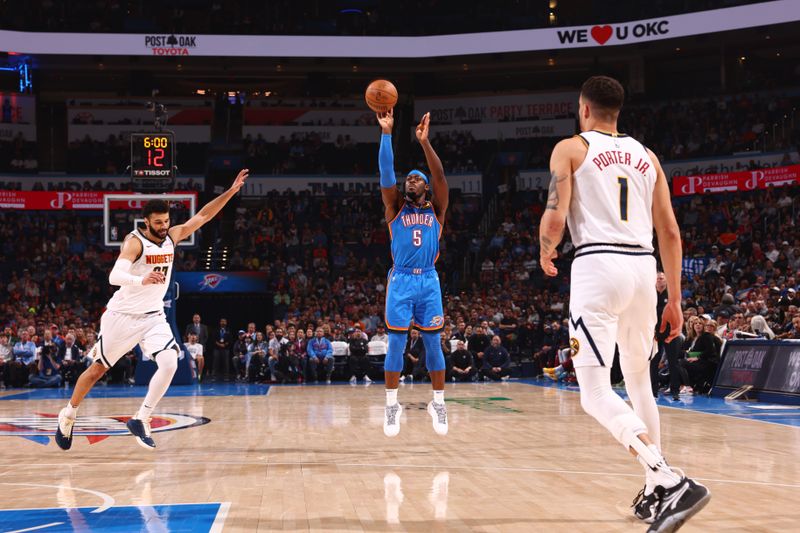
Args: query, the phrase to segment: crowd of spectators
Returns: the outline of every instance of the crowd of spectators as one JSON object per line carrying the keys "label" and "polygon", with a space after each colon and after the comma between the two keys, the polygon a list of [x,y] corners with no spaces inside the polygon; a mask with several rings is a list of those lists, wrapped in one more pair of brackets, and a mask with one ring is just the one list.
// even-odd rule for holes
{"label": "crowd of spectators", "polygon": [[[242,339],[232,336],[224,347],[215,343],[213,328],[202,333],[206,372],[233,370],[242,379],[288,381],[329,379],[336,357],[326,344],[308,351],[308,338],[322,336],[330,342],[351,344],[352,338],[379,336],[388,263],[387,236],[378,195],[316,197],[306,194],[274,194],[258,207],[239,207],[230,269],[265,271],[270,281],[274,321],[264,326],[244,326]],[[569,263],[573,247],[567,238],[559,248],[559,278],[544,279],[538,269],[537,223],[542,210],[541,191],[511,193],[501,199],[497,230],[481,238],[474,225],[480,206],[467,197],[454,196],[444,233],[441,268],[445,297],[446,326],[441,338],[450,362],[450,379],[504,379],[513,365],[530,359],[537,373],[568,364]],[[680,364],[682,382],[703,392],[708,385],[709,367],[718,357],[718,343],[692,338],[696,320],[725,339],[750,335],[800,339],[800,299],[796,296],[800,274],[800,231],[797,226],[797,188],[787,187],[760,191],[676,198],[675,205],[684,236],[684,275],[682,294],[687,322],[685,352],[691,356]],[[0,214],[0,293],[0,318],[7,339],[0,338],[4,382],[44,384],[74,380],[96,335],[97,321],[112,289],[103,282],[114,258],[113,251],[100,248],[100,217],[62,213],[4,213]],[[426,379],[421,344],[409,338],[404,379]],[[342,378],[375,379],[379,365],[345,359],[339,369]],[[65,359],[49,347],[51,330],[54,345],[74,336],[78,350]],[[179,252],[178,268],[197,268],[197,252]],[[467,277],[455,280],[460,269]]]}

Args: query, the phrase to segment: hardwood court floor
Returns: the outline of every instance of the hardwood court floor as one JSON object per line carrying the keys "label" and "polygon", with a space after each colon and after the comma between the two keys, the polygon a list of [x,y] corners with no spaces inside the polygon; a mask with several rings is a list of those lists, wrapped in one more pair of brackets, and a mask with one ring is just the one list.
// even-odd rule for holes
{"label": "hardwood court floor", "polygon": [[[447,386],[451,429],[447,437],[436,436],[424,408],[431,395],[429,385],[402,386],[399,397],[406,408],[400,435],[390,440],[382,434],[383,386],[336,386],[272,387],[267,395],[166,397],[157,411],[165,428],[210,421],[180,430],[154,433],[158,449],[153,453],[140,448],[130,436],[75,437],[72,451],[63,452],[42,436],[0,436],[0,531],[220,531],[314,530],[319,531],[474,531],[498,532],[565,531],[646,531],[646,526],[631,516],[629,504],[643,483],[642,469],[607,432],[582,412],[576,392],[514,383]],[[701,479],[712,491],[713,501],[681,531],[797,531],[800,515],[800,428],[685,410],[661,409],[664,447],[670,463]],[[48,428],[65,401],[59,399],[0,401],[0,427]],[[133,414],[141,398],[89,398],[80,409],[83,432],[115,432],[123,423],[106,417]]]}

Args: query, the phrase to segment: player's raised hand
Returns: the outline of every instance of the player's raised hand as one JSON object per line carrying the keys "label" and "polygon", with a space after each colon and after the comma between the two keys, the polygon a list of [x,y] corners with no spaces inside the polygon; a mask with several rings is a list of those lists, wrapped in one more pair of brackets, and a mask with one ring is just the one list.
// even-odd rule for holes
{"label": "player's raised hand", "polygon": [[684,320],[680,302],[677,300],[669,300],[662,313],[662,318],[659,330],[659,333],[663,334],[666,330],[667,325],[669,325],[669,334],[665,340],[668,343],[681,334]]}
{"label": "player's raised hand", "polygon": [[423,142],[428,140],[429,128],[430,114],[429,112],[424,114],[416,128],[416,136],[419,142]]}
{"label": "player's raised hand", "polygon": [[249,169],[242,169],[238,174],[236,178],[231,186],[231,190],[235,193],[239,191],[244,184],[249,175]]}
{"label": "player's raised hand", "polygon": [[161,284],[165,283],[166,279],[164,273],[159,271],[152,271],[145,276],[144,276],[142,281],[142,285]]}
{"label": "player's raised hand", "polygon": [[558,274],[558,270],[555,266],[553,262],[558,256],[557,251],[554,249],[549,256],[543,255],[540,254],[540,265],[545,275],[550,277],[554,277]]}
{"label": "player's raised hand", "polygon": [[387,134],[392,134],[393,124],[394,126],[393,108],[390,108],[387,112],[383,113],[376,113],[377,120],[382,129],[382,133]]}

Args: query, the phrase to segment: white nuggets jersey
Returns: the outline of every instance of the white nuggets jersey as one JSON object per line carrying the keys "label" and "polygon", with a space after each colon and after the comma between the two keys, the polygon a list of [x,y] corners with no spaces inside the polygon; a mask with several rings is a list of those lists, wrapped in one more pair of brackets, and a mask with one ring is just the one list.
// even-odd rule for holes
{"label": "white nuggets jersey", "polygon": [[652,201],[657,174],[652,160],[643,145],[625,134],[614,135],[590,130],[579,135],[588,145],[587,157],[574,173],[571,202],[567,219],[572,240],[579,255],[581,247],[591,247],[608,245],[653,252],[653,240]]}
{"label": "white nuggets jersey", "polygon": [[143,249],[141,254],[132,264],[130,274],[137,276],[145,276],[152,271],[160,271],[164,273],[167,283],[157,284],[122,286],[114,293],[107,306],[109,310],[127,314],[143,314],[163,310],[163,300],[169,285],[169,281],[174,257],[174,243],[168,235],[161,246],[148,239],[137,230],[130,233],[134,238],[140,239]]}

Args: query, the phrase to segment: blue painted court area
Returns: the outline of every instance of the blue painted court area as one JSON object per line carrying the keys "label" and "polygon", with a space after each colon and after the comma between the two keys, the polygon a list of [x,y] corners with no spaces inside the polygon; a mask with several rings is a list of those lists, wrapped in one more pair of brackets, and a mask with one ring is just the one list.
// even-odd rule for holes
{"label": "blue painted court area", "polygon": [[[740,418],[796,427],[800,427],[800,406],[744,401],[727,401],[722,398],[715,398],[698,395],[682,394],[679,401],[675,402],[668,396],[662,394],[657,401],[658,407],[667,407],[701,412],[711,414]],[[572,392],[579,392],[579,386],[572,384],[565,384],[543,379],[522,379],[518,382],[536,386],[559,389]],[[627,396],[624,389],[615,388],[616,392],[627,401]]]}
{"label": "blue painted court area", "polygon": [[[149,532],[153,531],[186,532],[210,532],[222,505],[218,503],[201,504],[158,505],[150,506],[113,506],[101,512],[92,507],[27,509],[21,510],[0,510],[0,532],[41,531],[45,533],[86,531],[125,532]],[[224,516],[217,525],[220,529]]]}
{"label": "blue painted court area", "polygon": [[[166,393],[166,397],[239,396],[252,396],[267,395],[271,385],[260,384],[221,382],[223,383],[207,383],[192,385],[179,385],[171,386]],[[0,400],[23,400],[70,399],[73,388],[36,389],[8,389],[5,396],[0,396]],[[147,392],[147,386],[114,385],[104,386],[98,385],[89,393],[88,398],[121,398],[144,397]]]}

